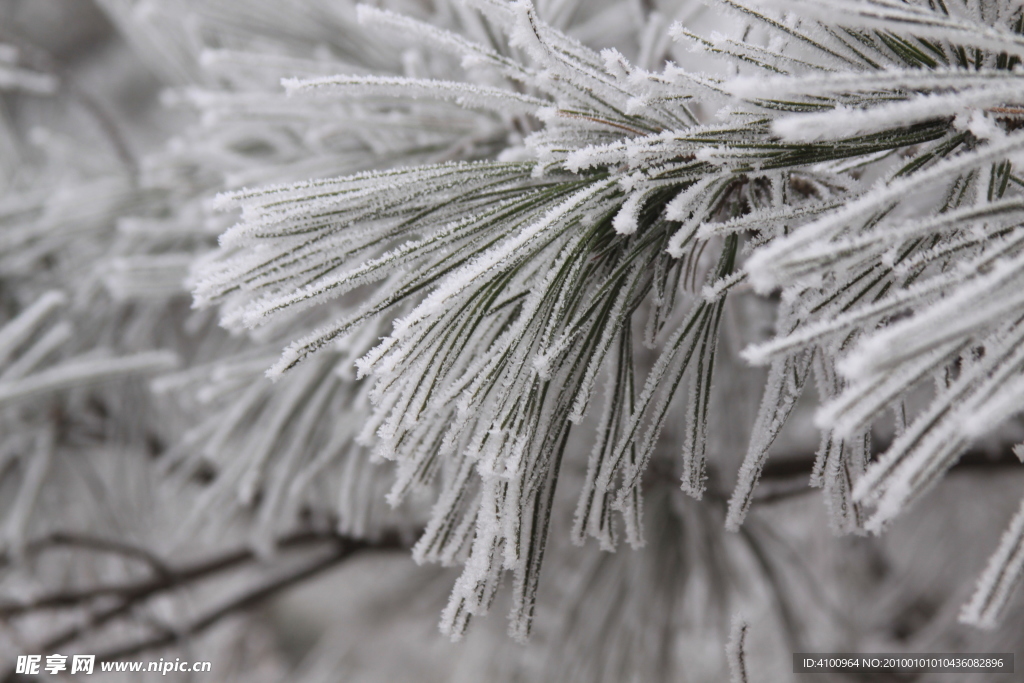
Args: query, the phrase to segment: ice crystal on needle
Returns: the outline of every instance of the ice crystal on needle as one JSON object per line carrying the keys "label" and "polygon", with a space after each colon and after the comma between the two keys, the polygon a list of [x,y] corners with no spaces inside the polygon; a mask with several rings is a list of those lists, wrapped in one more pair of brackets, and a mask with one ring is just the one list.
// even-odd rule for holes
{"label": "ice crystal on needle", "polygon": [[[1020,366],[1015,318],[1020,297],[1016,226],[1021,218],[1014,164],[1024,139],[1016,129],[1021,17],[1011,9],[840,2],[799,22],[779,12],[796,4],[748,7],[729,0],[715,5],[747,24],[749,38],[703,37],[677,24],[672,35],[741,70],[739,75],[696,73],[673,63],[653,72],[632,64],[612,48],[597,53],[542,21],[531,3],[471,2],[508,41],[499,49],[383,11],[365,9],[363,21],[407,29],[427,48],[461,57],[466,81],[348,76],[285,81],[293,98],[454,103],[528,134],[510,159],[424,165],[226,194],[220,203],[242,209],[242,222],[223,236],[221,256],[202,269],[197,294],[202,303],[224,303],[227,324],[255,327],[357,290],[368,292],[360,306],[333,305],[341,316],[290,345],[271,374],[285,372],[326,346],[346,347],[350,333],[383,314],[394,329],[358,361],[360,373],[373,376],[378,454],[398,462],[395,504],[411,487],[437,485],[438,497],[416,558],[466,564],[445,617],[446,629],[460,634],[469,616],[487,611],[503,569],[514,572],[517,587],[512,632],[526,636],[559,468],[570,427],[586,415],[606,367],[605,404],[577,514],[576,538],[593,535],[609,548],[616,542],[612,511],[624,514],[629,542],[641,545],[640,482],[677,393],[685,404],[682,477],[684,490],[699,498],[704,490],[708,411],[722,307],[730,289],[748,279],[758,291],[784,290],[778,338],[747,350],[749,359],[774,364],[728,522],[740,525],[769,448],[813,373],[822,399],[824,436],[812,483],[823,487],[837,529],[879,528],[952,464],[974,436],[1010,414]],[[874,464],[866,431],[875,416],[950,362],[963,369]],[[634,369],[633,320],[649,315],[648,339],[662,350],[643,380]],[[707,299],[681,293],[681,282],[705,280]]]}

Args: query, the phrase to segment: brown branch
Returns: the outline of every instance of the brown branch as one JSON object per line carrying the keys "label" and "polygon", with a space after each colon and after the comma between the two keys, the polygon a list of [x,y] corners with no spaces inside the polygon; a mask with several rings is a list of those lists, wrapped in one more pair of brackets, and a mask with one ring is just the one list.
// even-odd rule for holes
{"label": "brown branch", "polygon": [[[816,459],[814,455],[777,454],[770,457],[765,464],[755,489],[753,503],[758,504],[768,504],[800,496],[821,490],[810,486],[809,480]],[[1024,470],[1024,466],[1009,446],[1005,445],[998,455],[989,450],[975,449],[966,451],[950,469],[949,473],[983,472],[1000,473],[1009,469]],[[650,463],[645,474],[645,480],[649,482],[676,482],[679,475],[674,465],[664,460],[655,460]],[[706,493],[708,499],[724,504],[731,498],[732,491],[711,485]],[[880,444],[880,450],[874,454],[876,458],[890,444]]]}
{"label": "brown branch", "polygon": [[[0,604],[0,620],[43,609],[78,607],[83,603],[105,596],[119,597],[129,603],[137,602],[152,595],[203,579],[259,558],[252,548],[240,548],[223,554],[200,560],[184,567],[174,568],[164,565],[156,576],[131,583],[121,583],[93,586],[84,589],[55,592],[24,603]],[[307,546],[311,544],[337,541],[340,537],[333,533],[301,532],[280,540],[277,547],[285,549]]]}
{"label": "brown branch", "polygon": [[[950,472],[986,471],[1001,470],[1009,468],[1021,468],[1022,464],[1010,448],[1006,448],[996,454],[980,449],[967,450],[950,469]],[[779,455],[770,457],[762,472],[761,479],[787,479],[803,475],[809,476],[813,468],[815,458],[811,456],[792,456]],[[882,449],[886,448],[888,444],[883,444]]]}
{"label": "brown branch", "polygon": [[[809,486],[809,478],[814,466],[815,456],[809,455],[776,455],[769,458],[764,467],[754,492],[753,503],[758,504],[770,504],[815,492],[821,489]],[[1022,464],[1010,448],[1006,447],[998,454],[979,449],[966,451],[949,471],[952,474],[971,472],[991,472],[995,473],[1014,468],[1022,468]],[[708,497],[724,503],[730,499],[731,491],[717,490],[708,491]],[[661,475],[673,479],[677,476],[674,470],[667,470]],[[653,471],[656,463],[652,463],[649,469]],[[882,449],[886,448],[888,444],[883,444]]]}
{"label": "brown branch", "polygon": [[[31,555],[59,548],[74,548],[114,554],[146,563],[158,574],[166,574],[171,571],[161,559],[143,547],[111,539],[78,532],[57,531],[43,537],[31,540],[26,544],[22,554]],[[10,554],[2,554],[0,558],[0,567],[9,565],[12,561]]]}
{"label": "brown branch", "polygon": [[810,471],[789,477],[768,477],[769,481],[763,481],[755,488],[752,500],[753,504],[768,504],[800,496],[818,490],[810,486],[808,480]]}
{"label": "brown branch", "polygon": [[97,654],[97,661],[111,661],[135,655],[150,650],[173,645],[182,639],[197,635],[231,615],[253,607],[283,590],[299,583],[339,564],[357,553],[367,550],[393,550],[407,548],[398,535],[395,534],[376,542],[353,540],[341,541],[333,551],[326,556],[309,563],[290,573],[277,577],[251,589],[172,632],[164,632],[155,636],[138,640]]}
{"label": "brown branch", "polygon": [[[160,593],[188,585],[189,581],[196,582],[220,572],[258,558],[250,549],[242,549],[198,563],[185,571],[177,571],[150,581],[127,586],[128,594],[120,596],[122,601],[99,611],[91,612],[86,620],[51,637],[40,649],[50,651],[75,641],[107,623],[130,612],[135,605]],[[278,544],[279,549],[302,548],[313,542],[346,540],[335,534],[324,534],[313,532],[303,532],[283,539]]]}
{"label": "brown branch", "polygon": [[[301,549],[317,543],[330,543],[332,550],[325,556],[284,575],[267,581],[212,611],[199,617],[180,628],[162,629],[158,635],[115,648],[99,655],[100,661],[108,661],[150,649],[171,645],[181,638],[198,634],[231,614],[248,608],[286,588],[344,561],[362,551],[408,549],[409,534],[392,531],[370,540],[351,538],[334,533],[302,532],[283,539],[277,544],[280,549]],[[241,549],[198,562],[183,569],[169,569],[169,573],[123,587],[118,604],[92,614],[85,621],[54,636],[36,649],[49,652],[79,639],[94,629],[130,611],[133,606],[160,593],[205,579],[215,574],[259,559],[252,549]],[[100,592],[90,589],[78,592],[87,601],[108,593],[105,585]],[[0,678],[1,683],[12,683],[14,674],[9,671]],[[61,602],[55,593],[47,599],[51,603]]]}

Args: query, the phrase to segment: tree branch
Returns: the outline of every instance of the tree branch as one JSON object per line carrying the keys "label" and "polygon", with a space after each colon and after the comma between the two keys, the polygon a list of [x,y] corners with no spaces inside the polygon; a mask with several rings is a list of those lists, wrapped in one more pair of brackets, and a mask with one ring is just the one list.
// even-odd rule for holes
{"label": "tree branch", "polygon": [[[231,614],[248,608],[286,588],[338,564],[363,551],[408,549],[408,535],[397,531],[389,531],[372,540],[350,538],[336,534],[309,531],[294,534],[279,541],[278,547],[284,549],[304,549],[319,543],[330,543],[333,548],[327,555],[253,588],[234,599],[178,628],[164,629],[157,635],[113,648],[97,656],[100,661],[108,661],[151,649],[171,645],[179,639],[200,633]],[[117,604],[92,614],[85,621],[52,637],[36,649],[48,652],[79,639],[92,630],[128,612],[139,603],[171,589],[187,586],[229,569],[239,567],[260,559],[252,549],[245,548],[218,555],[178,569],[167,567],[165,571],[150,579],[119,587],[111,585],[49,595],[25,605],[9,605],[4,608],[17,614],[59,607],[78,606],[100,596],[111,595],[122,598]],[[114,542],[108,546],[105,539],[75,538],[70,545],[124,551],[132,547]],[[54,536],[61,542],[66,538],[58,534],[34,542],[40,548],[54,544]],[[12,683],[14,674],[9,670],[0,680],[4,683]]]}
{"label": "tree branch", "polygon": [[124,658],[150,650],[173,645],[179,640],[199,634],[228,616],[250,608],[283,590],[339,564],[360,551],[366,550],[405,549],[405,545],[398,543],[383,545],[357,541],[352,541],[341,544],[326,556],[305,565],[294,571],[266,582],[251,589],[205,614],[192,620],[183,627],[148,638],[141,639],[97,654],[97,661],[110,661]]}
{"label": "tree branch", "polygon": [[[771,503],[818,490],[809,486],[807,482],[814,465],[815,457],[804,455],[789,456],[780,455],[768,458],[761,475],[761,481],[771,481],[773,489],[760,495],[755,492],[755,503]],[[1021,469],[1022,464],[1010,447],[1006,447],[997,454],[981,449],[971,449],[964,453],[950,469],[950,473],[977,472],[1001,472],[1008,469],[1016,468]]]}
{"label": "tree branch", "polygon": [[[256,552],[250,548],[240,548],[210,558],[206,558],[180,568],[172,568],[155,559],[160,568],[156,576],[131,583],[118,583],[94,586],[82,589],[55,592],[24,603],[0,604],[0,620],[43,609],[77,607],[82,603],[106,596],[120,597],[131,604],[157,593],[194,582],[258,559]],[[280,539],[278,547],[284,549],[305,547],[312,544],[336,541],[343,538],[333,533],[302,532]],[[89,538],[71,544],[120,552],[134,556],[149,555],[148,551],[116,542]],[[53,536],[36,542],[42,544],[53,542]],[[54,534],[59,538],[63,538],[62,534]]]}
{"label": "tree branch", "polygon": [[[143,547],[120,541],[79,532],[57,531],[45,536],[28,542],[22,553],[26,555],[37,554],[51,549],[62,548],[74,548],[91,550],[113,554],[146,562],[157,574],[169,574],[170,570],[162,559]],[[0,567],[8,566],[13,561],[9,553],[0,554]]]}

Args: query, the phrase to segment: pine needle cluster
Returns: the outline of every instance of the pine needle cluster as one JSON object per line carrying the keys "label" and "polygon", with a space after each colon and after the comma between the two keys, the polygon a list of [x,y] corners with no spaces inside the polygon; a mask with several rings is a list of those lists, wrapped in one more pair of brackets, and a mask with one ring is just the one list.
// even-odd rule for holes
{"label": "pine needle cluster", "polygon": [[[773,303],[775,335],[742,350],[743,361],[767,367],[767,381],[724,521],[728,530],[741,530],[773,444],[806,393],[815,397],[820,443],[809,484],[820,488],[837,533],[878,533],[936,484],[976,441],[1001,433],[1024,401],[1024,184],[1024,13],[1012,0],[708,0],[722,34],[652,12],[635,46],[598,50],[571,36],[615,21],[607,7],[588,15],[573,2],[471,0],[335,10],[329,2],[244,3],[133,3],[105,0],[105,8],[176,87],[167,98],[199,111],[201,121],[133,169],[82,173],[90,182],[61,182],[68,195],[6,193],[0,205],[2,275],[30,293],[0,331],[0,409],[11,429],[0,454],[36,444],[7,515],[8,542],[18,547],[59,437],[26,409],[34,400],[125,376],[151,375],[158,406],[191,420],[163,457],[163,473],[214,472],[184,523],[187,530],[249,514],[245,534],[266,554],[301,516],[322,512],[339,531],[363,538],[397,527],[422,530],[412,552],[416,561],[461,566],[441,627],[455,639],[492,606],[506,572],[513,576],[510,635],[530,636],[545,551],[565,486],[576,486],[572,541],[643,547],[645,485],[672,432],[673,468],[685,493],[700,501],[715,463],[713,399],[721,365],[723,320],[734,297],[755,295]],[[960,618],[977,626],[994,627],[1024,569],[1024,507],[1008,528]],[[62,85],[0,44],[0,88],[53,96]],[[144,331],[116,340],[90,310]],[[160,34],[161,13],[195,12],[197,19]],[[243,38],[261,31],[282,13],[275,44]],[[152,342],[170,327],[204,341]],[[198,314],[177,309],[187,279]],[[40,260],[61,264],[45,278],[31,274]],[[567,461],[581,463],[582,480],[563,476]],[[872,437],[883,422],[895,436],[880,445]],[[688,60],[665,61],[674,46],[685,46]],[[83,253],[102,266],[82,275]],[[235,337],[215,330],[210,310]],[[590,455],[573,446],[582,431]]]}

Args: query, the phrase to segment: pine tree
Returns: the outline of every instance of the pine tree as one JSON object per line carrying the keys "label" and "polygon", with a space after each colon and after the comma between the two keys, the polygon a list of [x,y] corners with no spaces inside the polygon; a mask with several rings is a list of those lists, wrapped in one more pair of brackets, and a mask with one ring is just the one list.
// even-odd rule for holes
{"label": "pine tree", "polygon": [[[912,643],[1013,649],[1015,588],[1024,570],[1024,506],[1007,516],[1016,458],[987,458],[1021,440],[1017,408],[1024,397],[1024,181],[1017,171],[1024,149],[1024,15],[1014,2],[731,0],[659,3],[475,0],[354,4],[320,1],[100,0],[105,14],[164,89],[162,102],[185,112],[179,122],[148,112],[140,126],[157,142],[138,156],[105,93],[15,32],[0,33],[0,181],[0,262],[6,321],[0,329],[0,511],[4,524],[0,612],[19,641],[47,649],[88,645],[110,660],[177,646],[245,607],[362,553],[408,550],[417,563],[459,568],[456,576],[420,569],[451,590],[447,605],[427,610],[448,636],[499,649],[493,661],[446,659],[445,680],[710,680],[724,675],[726,624],[736,610],[727,666],[737,680],[779,679],[761,671],[789,671],[788,651],[907,640],[846,603],[861,581],[894,591],[914,584],[914,574],[869,569],[874,556],[899,565],[907,553],[880,548],[905,514],[940,518],[952,468],[998,471],[974,481],[987,528],[1013,518],[967,576],[957,573],[959,620],[981,630],[956,642],[945,604],[929,607]],[[786,533],[814,535],[817,500],[802,494],[820,487],[836,550],[793,549]],[[866,567],[857,579],[833,571],[823,592],[801,578],[853,548]],[[206,613],[177,598],[178,589],[236,569],[230,580],[193,589],[222,606]],[[807,432],[812,419],[820,443],[813,457],[780,457]],[[309,680],[338,671],[331,645],[306,665]],[[498,603],[509,612],[508,644],[485,615]],[[56,112],[50,132],[29,131],[40,112]],[[958,535],[925,538],[949,556]]]}

